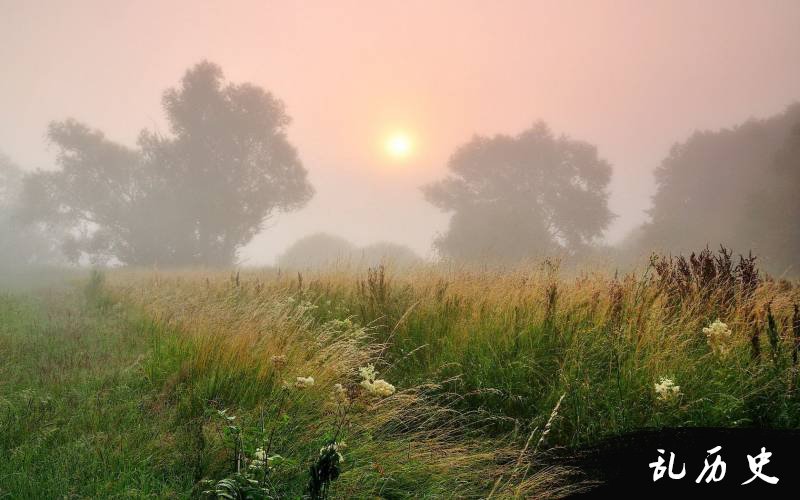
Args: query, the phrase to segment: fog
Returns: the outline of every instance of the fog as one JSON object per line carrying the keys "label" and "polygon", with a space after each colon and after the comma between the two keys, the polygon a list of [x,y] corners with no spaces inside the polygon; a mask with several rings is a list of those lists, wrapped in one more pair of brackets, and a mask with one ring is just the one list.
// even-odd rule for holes
{"label": "fog", "polygon": [[[501,164],[527,148],[596,148],[596,157],[577,167],[581,183],[599,182],[597,190],[578,205],[605,209],[602,192],[607,192],[608,217],[577,231],[589,215],[570,214],[546,220],[552,245],[541,250],[613,245],[630,242],[630,234],[654,216],[655,173],[678,143],[687,143],[697,130],[720,131],[758,118],[773,139],[749,142],[750,161],[697,178],[713,194],[715,178],[762,179],[746,169],[772,169],[773,157],[780,157],[787,172],[797,163],[790,137],[796,114],[785,110],[800,97],[800,3],[795,1],[543,2],[534,1],[286,2],[123,2],[119,1],[31,2],[0,0],[0,56],[4,69],[0,85],[0,151],[23,172],[59,170],[59,146],[48,126],[71,118],[105,134],[105,139],[135,150],[142,128],[165,138],[174,133],[161,102],[165,90],[178,87],[187,70],[206,60],[221,67],[225,83],[251,83],[283,102],[291,122],[284,130],[313,191],[305,202],[272,203],[265,227],[237,252],[238,262],[250,265],[274,264],[298,239],[318,233],[335,234],[357,249],[386,242],[406,246],[420,256],[433,258],[462,240],[446,237],[452,215],[461,208],[421,188],[436,185],[453,173],[453,156],[478,135],[489,141],[499,134],[506,138],[487,145],[488,177],[477,181],[484,185],[497,174],[490,162]],[[748,232],[765,237],[732,238],[728,232],[670,244],[682,229],[670,226],[648,240],[649,245],[687,250],[696,244],[731,244],[744,253],[752,247],[786,248],[797,239],[789,223],[764,214],[775,225]],[[726,158],[743,155],[714,149],[699,140],[686,148],[704,153],[708,165],[733,165]],[[754,188],[752,199],[772,198],[771,189],[786,185],[778,177]],[[503,252],[501,235],[495,235],[494,246],[474,249],[472,258]],[[397,133],[410,143],[401,156],[384,147]],[[693,157],[673,160],[677,171],[697,169]],[[543,241],[533,233],[514,242],[520,249]],[[744,213],[780,213],[786,207],[757,206]],[[498,224],[481,210],[478,218],[488,228]],[[226,262],[221,253],[201,262],[218,264]],[[793,257],[782,256],[779,268],[786,269]],[[532,132],[541,120],[550,132]],[[457,172],[454,182],[473,183]],[[730,219],[728,226],[742,227],[740,219]],[[544,204],[541,213],[560,210]],[[41,222],[29,209],[28,220]],[[747,131],[729,141],[738,144]],[[712,216],[704,224],[720,226]],[[717,205],[712,213],[729,213]],[[573,142],[558,142],[564,134]],[[602,172],[609,165],[607,184]]]}

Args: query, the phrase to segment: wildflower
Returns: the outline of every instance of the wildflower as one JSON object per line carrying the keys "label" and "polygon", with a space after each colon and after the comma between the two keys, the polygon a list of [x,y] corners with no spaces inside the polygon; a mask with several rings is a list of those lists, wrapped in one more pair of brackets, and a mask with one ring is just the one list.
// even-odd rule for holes
{"label": "wildflower", "polygon": [[343,402],[347,400],[347,391],[342,384],[338,383],[334,385],[333,392],[333,398],[338,402]]}
{"label": "wildflower", "polygon": [[378,379],[373,382],[368,380],[361,381],[361,386],[365,388],[370,394],[381,397],[386,397],[390,396],[395,393],[396,390],[394,386],[382,379]]}
{"label": "wildflower", "polygon": [[375,369],[373,363],[366,366],[359,368],[359,373],[364,381],[368,381],[370,382],[374,381],[378,373]]}
{"label": "wildflower", "polygon": [[655,384],[655,390],[658,400],[664,402],[669,402],[681,395],[680,386],[675,384],[671,378],[662,377],[659,382]]}
{"label": "wildflower", "polygon": [[314,378],[309,376],[309,377],[296,377],[295,387],[299,389],[304,389],[313,386],[315,382]]}
{"label": "wildflower", "polygon": [[280,369],[286,366],[287,361],[287,357],[284,355],[275,355],[271,357],[271,361],[273,365],[274,365],[276,369]]}
{"label": "wildflower", "polygon": [[361,385],[369,394],[381,397],[387,397],[392,395],[396,390],[394,386],[382,379],[375,379],[378,373],[375,369],[373,363],[366,366],[359,368],[359,372],[363,380],[362,380]]}
{"label": "wildflower", "polygon": [[344,461],[343,455],[341,453],[347,446],[343,440],[342,442],[333,442],[327,445],[323,446],[320,450],[320,456],[323,456],[327,454],[335,454],[339,461],[340,462]]}
{"label": "wildflower", "polygon": [[262,448],[257,448],[254,453],[252,459],[249,464],[250,470],[264,469],[266,465],[267,469],[272,469],[273,463],[282,459],[281,455],[275,455],[267,457],[265,450]]}
{"label": "wildflower", "polygon": [[339,477],[341,473],[340,463],[344,460],[340,452],[341,446],[334,441],[320,449],[320,454],[315,463],[311,466],[310,473],[310,479],[308,487],[311,498],[327,498],[327,492],[329,491],[330,483]]}
{"label": "wildflower", "polygon": [[395,393],[396,389],[393,385],[384,380],[380,379],[373,382],[373,392],[378,395],[384,397],[390,396]]}
{"label": "wildflower", "polygon": [[732,335],[731,329],[724,323],[717,319],[710,326],[703,328],[703,332],[706,336],[708,344],[714,353],[718,355],[723,356],[729,352]]}

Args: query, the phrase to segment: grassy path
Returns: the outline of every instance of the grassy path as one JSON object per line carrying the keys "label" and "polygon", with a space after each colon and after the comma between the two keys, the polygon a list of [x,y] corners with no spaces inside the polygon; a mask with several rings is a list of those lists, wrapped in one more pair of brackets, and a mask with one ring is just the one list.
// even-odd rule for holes
{"label": "grassy path", "polygon": [[186,497],[194,482],[193,471],[182,459],[180,439],[170,432],[173,416],[153,410],[158,390],[149,380],[145,366],[149,350],[150,336],[122,317],[118,309],[110,306],[103,308],[74,290],[31,296],[0,294],[0,457],[0,498],[145,498]]}

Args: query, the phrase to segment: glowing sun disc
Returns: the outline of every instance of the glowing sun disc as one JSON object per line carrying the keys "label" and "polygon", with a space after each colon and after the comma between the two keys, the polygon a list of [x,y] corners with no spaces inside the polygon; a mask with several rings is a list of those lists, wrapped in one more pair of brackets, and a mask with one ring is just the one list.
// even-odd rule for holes
{"label": "glowing sun disc", "polygon": [[402,158],[406,157],[411,153],[413,146],[411,139],[406,134],[398,133],[389,137],[385,145],[387,153],[394,158]]}

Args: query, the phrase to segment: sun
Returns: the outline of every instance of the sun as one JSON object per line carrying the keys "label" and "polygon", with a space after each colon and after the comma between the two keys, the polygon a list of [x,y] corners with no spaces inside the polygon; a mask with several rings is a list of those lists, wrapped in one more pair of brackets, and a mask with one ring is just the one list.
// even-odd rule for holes
{"label": "sun", "polygon": [[385,143],[385,148],[388,155],[396,159],[402,159],[407,157],[413,152],[413,142],[407,134],[402,132],[397,132],[388,137]]}

